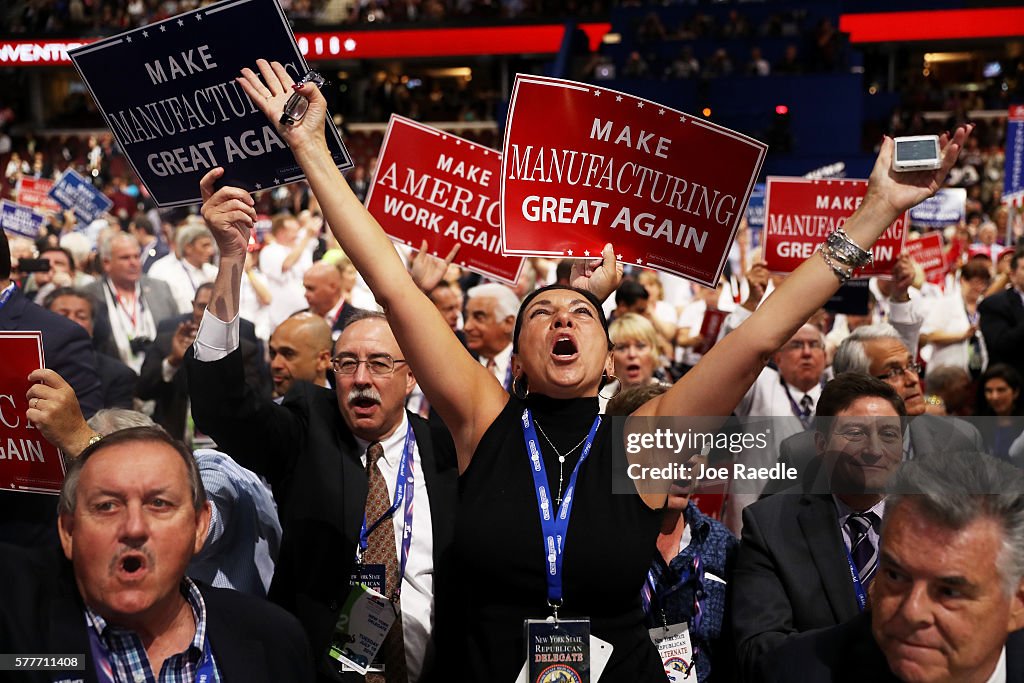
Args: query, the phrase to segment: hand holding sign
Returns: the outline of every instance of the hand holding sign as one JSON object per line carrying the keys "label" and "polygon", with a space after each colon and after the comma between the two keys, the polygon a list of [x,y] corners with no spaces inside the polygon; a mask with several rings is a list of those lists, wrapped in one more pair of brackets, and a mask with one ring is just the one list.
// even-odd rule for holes
{"label": "hand holding sign", "polygon": [[208,172],[200,182],[203,203],[201,213],[211,231],[220,251],[222,261],[235,257],[244,261],[248,245],[250,232],[257,218],[253,199],[243,189],[227,186],[215,191],[215,183],[224,173],[223,168],[217,167]]}
{"label": "hand holding sign", "polygon": [[591,292],[602,302],[617,289],[622,279],[623,271],[623,266],[616,261],[616,255],[613,247],[610,243],[605,245],[602,251],[602,260],[595,260],[579,259],[574,261],[570,275],[572,286]]}
{"label": "hand holding sign", "polygon": [[55,371],[43,368],[34,370],[27,378],[34,383],[26,394],[29,407],[26,413],[27,419],[38,428],[47,441],[61,450],[69,457],[76,457],[86,446],[95,433],[87,424],[81,410],[73,388]]}
{"label": "hand holding sign", "polygon": [[956,161],[964,142],[974,129],[974,124],[968,124],[957,128],[952,137],[946,134],[940,135],[940,147],[942,151],[942,166],[936,170],[912,172],[895,172],[892,167],[892,160],[894,145],[893,139],[887,136],[884,140],[877,160],[869,179],[868,196],[873,195],[887,204],[891,209],[893,215],[898,216],[937,192],[942,186],[950,170]]}
{"label": "hand holding sign", "polygon": [[913,262],[909,255],[902,253],[898,257],[896,262],[892,270],[891,288],[889,298],[898,302],[905,302],[909,301],[908,289],[912,286],[915,276],[915,270]]}

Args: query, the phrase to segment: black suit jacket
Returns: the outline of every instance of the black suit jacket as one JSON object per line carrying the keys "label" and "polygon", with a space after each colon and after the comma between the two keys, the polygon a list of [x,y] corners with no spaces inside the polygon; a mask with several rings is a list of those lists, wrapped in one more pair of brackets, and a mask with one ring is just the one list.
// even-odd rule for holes
{"label": "black suit jacket", "polygon": [[[280,405],[257,398],[242,380],[241,355],[237,350],[221,360],[207,363],[196,361],[191,350],[186,358],[193,415],[198,428],[211,435],[222,449],[247,468],[268,478],[278,503],[283,532],[280,553],[268,597],[295,614],[306,629],[316,658],[322,662],[339,612],[349,592],[347,580],[353,566],[368,490],[368,482],[358,445],[340,413],[334,391],[304,382],[296,383]],[[429,497],[433,536],[434,567],[443,566],[442,559],[449,551],[453,535],[457,473],[451,436],[412,414],[406,414],[414,430]]]}
{"label": "black suit jacket", "polygon": [[132,409],[136,383],[139,376],[129,367],[119,360],[98,352],[94,352],[102,387],[102,408],[117,408]]}
{"label": "black suit jacket", "polygon": [[979,304],[980,326],[988,352],[990,364],[1007,363],[1024,375],[1024,305],[1019,294],[1015,289],[1011,288],[986,298]]}
{"label": "black suit jacket", "polygon": [[[976,427],[968,421],[958,418],[934,416],[926,414],[910,418],[910,436],[915,457],[937,452],[950,453],[970,453],[987,452],[982,436]],[[796,468],[800,474],[799,482],[803,491],[825,492],[828,488],[828,482],[819,478],[813,429],[787,437],[780,445],[779,462]],[[777,493],[794,484],[790,480],[771,480],[762,492],[765,496]]]}
{"label": "black suit jacket", "polygon": [[[178,440],[185,437],[189,396],[187,374],[183,367],[178,369],[169,383],[163,380],[162,363],[171,351],[174,334],[180,324],[192,319],[192,314],[184,314],[164,321],[158,325],[157,337],[147,351],[137,383],[134,387],[135,395],[144,400],[155,400],[153,419]],[[245,382],[253,386],[261,397],[270,397],[270,387],[261,348],[255,337],[254,324],[242,318],[240,322],[240,345],[245,373]]]}
{"label": "black suit jacket", "polygon": [[[102,390],[89,335],[83,327],[28,300],[20,291],[16,290],[6,304],[0,308],[0,331],[42,331],[45,366],[55,371],[74,389],[84,416],[90,417],[102,407]],[[51,495],[0,491],[0,541],[25,546],[56,543],[56,497]]]}
{"label": "black suit jacket", "polygon": [[[891,672],[884,655],[873,638],[870,628],[870,615],[865,613],[842,625],[798,636],[787,642],[785,646],[765,657],[753,681],[761,683],[899,683],[899,679]],[[1024,631],[1016,631],[1009,635],[1006,642],[1007,660],[1007,682],[1024,681]]]}
{"label": "black suit jacket", "polygon": [[835,505],[830,495],[802,494],[783,494],[758,501],[744,509],[742,536],[731,584],[732,591],[731,614],[740,669],[749,678],[761,658],[794,634],[835,625],[851,619],[859,613]]}
{"label": "black suit jacket", "polygon": [[[52,653],[86,655],[85,671],[51,672],[0,672],[0,682],[82,681],[96,683],[95,665],[90,650],[83,603],[75,582],[72,567],[56,546],[29,550],[0,545],[0,574],[5,578],[0,584],[0,640],[5,650],[14,653]],[[276,683],[280,681],[314,681],[312,655],[304,634],[294,617],[267,601],[235,591],[199,585],[207,607],[207,628],[214,659],[225,683],[234,681]]]}

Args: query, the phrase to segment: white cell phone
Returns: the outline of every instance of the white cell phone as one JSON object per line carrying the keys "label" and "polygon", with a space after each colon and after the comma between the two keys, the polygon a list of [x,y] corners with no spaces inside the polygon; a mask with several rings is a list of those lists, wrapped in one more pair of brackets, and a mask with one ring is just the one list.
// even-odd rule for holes
{"label": "white cell phone", "polygon": [[941,165],[941,154],[938,136],[932,135],[908,136],[895,138],[895,153],[893,159],[893,170],[900,172],[938,169]]}

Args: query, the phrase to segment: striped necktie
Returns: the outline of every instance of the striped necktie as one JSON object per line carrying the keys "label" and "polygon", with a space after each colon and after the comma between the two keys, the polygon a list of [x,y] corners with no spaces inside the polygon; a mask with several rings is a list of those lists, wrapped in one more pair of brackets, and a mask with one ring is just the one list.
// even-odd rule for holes
{"label": "striped necktie", "polygon": [[849,516],[845,523],[850,539],[850,554],[862,585],[866,591],[877,569],[878,559],[878,550],[868,533],[878,521],[877,515],[871,511],[864,513],[854,513]]}

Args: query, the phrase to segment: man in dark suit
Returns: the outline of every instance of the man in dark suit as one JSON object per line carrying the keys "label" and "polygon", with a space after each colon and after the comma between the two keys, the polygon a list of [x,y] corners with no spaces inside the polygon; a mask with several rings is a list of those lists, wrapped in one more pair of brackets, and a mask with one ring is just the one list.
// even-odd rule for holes
{"label": "man in dark suit", "polygon": [[1018,372],[1024,375],[1024,295],[1024,248],[1018,247],[1010,262],[1010,288],[986,298],[979,303],[980,326],[989,355],[990,364],[1005,363],[1015,368]]}
{"label": "man in dark suit", "polygon": [[[192,442],[192,435],[188,434],[188,392],[187,375],[181,368],[185,353],[194,340],[200,321],[212,295],[213,283],[204,283],[197,288],[193,302],[193,312],[165,320],[158,325],[156,338],[147,351],[137,383],[134,388],[136,396],[144,400],[155,400],[153,419],[175,438]],[[259,396],[268,396],[270,391],[261,350],[256,340],[253,323],[242,319],[240,323],[240,343],[246,382],[255,388]]]}
{"label": "man in dark suit", "polygon": [[[132,408],[136,382],[138,377],[134,371],[119,360],[106,354],[99,353],[94,350],[93,352],[102,387],[102,408]],[[45,308],[82,326],[91,338],[94,328],[94,303],[91,297],[76,289],[70,288],[59,288],[50,292],[44,302]]]}
{"label": "man in dark suit", "polygon": [[830,473],[828,493],[780,494],[754,503],[743,510],[743,531],[733,579],[732,619],[741,671],[749,678],[763,656],[795,634],[848,621],[865,608],[867,587],[871,584],[877,564],[877,538],[884,507],[883,493],[887,478],[901,461],[904,406],[896,392],[882,381],[855,373],[844,373],[826,385],[817,404],[815,443],[822,470]]}
{"label": "man in dark suit", "polygon": [[[116,432],[91,445],[70,464],[59,502],[59,529],[63,558],[51,547],[28,552],[6,547],[0,554],[4,581],[0,583],[0,641],[13,652],[68,653],[84,659],[84,669],[56,674],[58,680],[102,681],[111,678],[102,671],[113,671],[113,680],[212,680],[214,672],[224,681],[313,681],[312,657],[301,627],[292,616],[270,603],[237,592],[201,586],[185,577],[185,567],[206,539],[211,510],[192,454],[157,428],[141,427]],[[52,681],[53,672],[22,673],[18,680]]]}
{"label": "man in dark suit", "polygon": [[[326,654],[347,598],[361,536],[368,541],[363,561],[372,565],[371,554],[387,567],[381,592],[393,599],[400,581],[399,616],[382,649],[388,680],[419,680],[429,667],[430,637],[433,620],[434,567],[450,545],[453,532],[456,474],[451,438],[404,409],[405,400],[415,382],[384,316],[366,312],[352,319],[337,341],[333,363],[337,381],[336,391],[296,381],[281,405],[258,399],[243,381],[240,356],[233,342],[237,313],[242,264],[254,214],[249,195],[229,186],[212,193],[216,170],[203,179],[204,215],[220,247],[221,263],[211,301],[191,353],[185,358],[196,426],[212,435],[222,449],[246,467],[270,480],[278,504],[283,531],[282,547],[268,597],[298,616],[309,636],[322,680],[340,680],[339,665]],[[410,452],[416,485],[404,484],[415,500],[414,515],[402,508],[382,517],[371,507],[377,496],[389,503],[398,490],[397,475]],[[403,575],[394,572],[397,551],[409,555]],[[361,533],[365,519],[371,526],[378,517],[382,522],[375,532]]]}
{"label": "man in dark suit", "polygon": [[905,465],[893,479],[882,532],[879,572],[870,589],[871,609],[848,623],[794,638],[765,658],[755,681],[800,683],[928,681],[1024,681],[1024,590],[1020,511],[1024,505],[1024,477],[1018,469],[979,453],[970,459],[942,453]]}
{"label": "man in dark suit", "polygon": [[[904,446],[905,458],[910,459],[941,451],[946,452],[976,453],[984,451],[984,441],[978,430],[967,421],[951,417],[945,418],[926,414],[919,370],[898,331],[890,325],[884,323],[856,328],[840,345],[833,360],[833,370],[836,374],[855,372],[876,377],[893,387],[904,402],[909,417]],[[813,431],[805,431],[783,440],[779,449],[779,462],[797,468],[804,490],[821,489],[812,482],[817,477]],[[789,484],[783,481],[773,481],[765,489],[764,494],[779,493]]]}
{"label": "man in dark suit", "polygon": [[97,348],[117,356],[134,370],[140,370],[145,351],[155,338],[158,324],[163,320],[178,315],[178,308],[166,283],[143,275],[139,253],[140,247],[137,240],[127,233],[116,233],[101,240],[98,248],[105,276],[82,288],[96,302],[96,315],[95,336]]}
{"label": "man in dark suit", "polygon": [[[83,412],[90,416],[102,407],[101,383],[96,368],[89,336],[82,327],[29,301],[11,281],[11,264],[9,244],[6,235],[0,230],[0,325],[2,331],[41,331],[45,365],[59,373],[74,388]],[[31,493],[0,492],[0,541],[27,546],[49,543],[56,541],[54,504],[51,496]]]}

